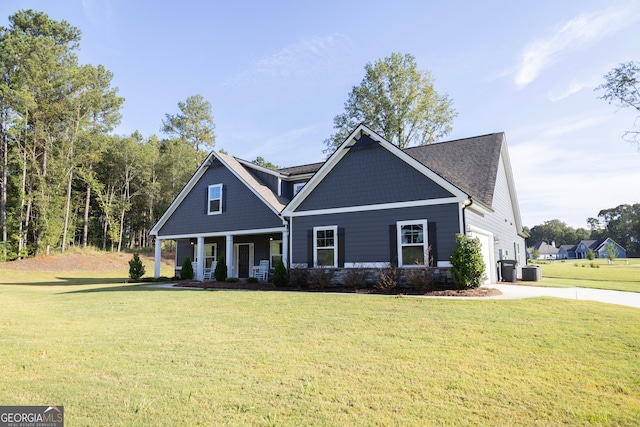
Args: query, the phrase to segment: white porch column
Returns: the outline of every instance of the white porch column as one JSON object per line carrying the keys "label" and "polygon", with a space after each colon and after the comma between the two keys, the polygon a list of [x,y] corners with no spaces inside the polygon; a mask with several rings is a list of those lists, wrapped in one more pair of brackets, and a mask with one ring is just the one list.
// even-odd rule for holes
{"label": "white porch column", "polygon": [[197,239],[197,262],[195,274],[195,280],[204,280],[204,237],[200,236]]}
{"label": "white porch column", "polygon": [[287,269],[288,271],[289,267],[288,263],[289,247],[289,233],[288,229],[285,229],[282,234],[282,260],[284,265]]}
{"label": "white porch column", "polygon": [[233,235],[228,234],[230,235],[226,235],[226,248],[225,261],[227,266],[228,276],[231,277],[237,277],[234,270],[233,259],[234,248],[233,247]]}
{"label": "white porch column", "polygon": [[156,236],[155,243],[154,269],[154,278],[156,278],[160,277],[161,265],[161,239]]}

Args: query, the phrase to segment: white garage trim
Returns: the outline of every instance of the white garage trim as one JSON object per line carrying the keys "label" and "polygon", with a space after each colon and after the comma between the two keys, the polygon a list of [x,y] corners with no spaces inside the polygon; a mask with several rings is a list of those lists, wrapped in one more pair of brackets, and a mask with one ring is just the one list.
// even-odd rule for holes
{"label": "white garage trim", "polygon": [[493,233],[479,228],[472,225],[468,225],[470,231],[469,234],[472,237],[477,237],[480,239],[482,246],[482,253],[485,264],[487,279],[484,284],[497,283],[497,275],[495,265],[496,265]]}

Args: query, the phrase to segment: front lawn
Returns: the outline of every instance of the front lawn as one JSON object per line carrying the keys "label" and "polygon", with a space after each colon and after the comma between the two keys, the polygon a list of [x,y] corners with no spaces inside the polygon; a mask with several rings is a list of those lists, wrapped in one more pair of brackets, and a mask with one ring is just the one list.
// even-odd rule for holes
{"label": "front lawn", "polygon": [[566,287],[581,287],[640,292],[640,259],[635,258],[616,259],[613,264],[608,264],[607,259],[597,259],[590,261],[585,259],[579,260],[564,260],[541,262],[542,283],[531,283],[533,284]]}
{"label": "front lawn", "polygon": [[153,290],[137,285],[45,281],[46,287],[36,283],[0,285],[0,402],[4,405],[65,405],[66,426],[91,425],[230,425],[272,426],[469,425],[640,425],[640,313],[637,309],[583,301],[551,299],[464,301],[425,298],[273,292]]}

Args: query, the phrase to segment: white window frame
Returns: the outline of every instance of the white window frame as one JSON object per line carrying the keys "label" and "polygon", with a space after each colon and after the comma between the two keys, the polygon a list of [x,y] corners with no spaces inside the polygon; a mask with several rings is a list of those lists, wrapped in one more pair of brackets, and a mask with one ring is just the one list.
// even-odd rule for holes
{"label": "white window frame", "polygon": [[[313,228],[313,247],[314,267],[319,267],[338,268],[338,229],[337,224],[333,226],[322,226]],[[318,266],[318,249],[333,249],[334,253],[333,265],[328,265]],[[329,231],[329,230],[333,231],[333,246],[318,246],[318,232],[321,231]]]}
{"label": "white window frame", "polygon": [[[270,263],[270,268],[275,268],[274,256],[279,257],[282,261],[283,257],[282,251],[283,245],[283,241],[281,240],[270,240],[269,246],[270,248],[270,255],[269,259]],[[277,243],[280,249],[280,253],[277,253],[272,250],[273,246],[272,245]]]}
{"label": "white window frame", "polygon": [[[206,243],[204,244],[205,252],[203,268],[207,268],[206,265],[206,261],[211,258],[212,264],[216,261],[218,256],[217,249],[217,243]],[[193,258],[196,263],[198,260],[198,246],[197,244],[193,246],[194,251]],[[207,255],[206,249],[208,248],[212,248],[213,255]]]}
{"label": "white window frame", "polygon": [[293,194],[294,196],[303,188],[306,183],[307,182],[301,182],[297,183],[294,183],[293,186]]}
{"label": "white window frame", "polygon": [[[221,214],[223,210],[223,184],[215,184],[213,185],[209,185],[207,189],[207,207],[208,215],[214,215]],[[211,198],[211,188],[219,188],[220,194],[220,198]],[[219,209],[216,211],[211,211],[211,200],[219,200]]]}
{"label": "white window frame", "polygon": [[[398,263],[398,267],[420,267],[415,264],[409,264],[405,265],[403,260],[402,253],[403,247],[416,247],[421,246],[423,247],[424,265],[428,265],[429,260],[428,259],[428,233],[427,222],[426,218],[421,220],[415,220],[397,221],[397,241]],[[402,227],[408,225],[422,225],[423,229],[423,242],[420,244],[402,244]]]}

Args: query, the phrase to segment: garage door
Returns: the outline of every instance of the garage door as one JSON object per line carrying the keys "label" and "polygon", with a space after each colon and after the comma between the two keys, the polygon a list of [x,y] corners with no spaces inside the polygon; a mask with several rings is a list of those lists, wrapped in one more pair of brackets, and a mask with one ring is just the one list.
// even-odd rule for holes
{"label": "garage door", "polygon": [[493,267],[492,247],[491,243],[493,238],[490,235],[475,231],[470,232],[471,237],[476,237],[480,240],[481,246],[481,251],[482,255],[485,265],[485,273],[487,278],[484,283],[485,284],[492,283],[491,277],[492,265]]}

